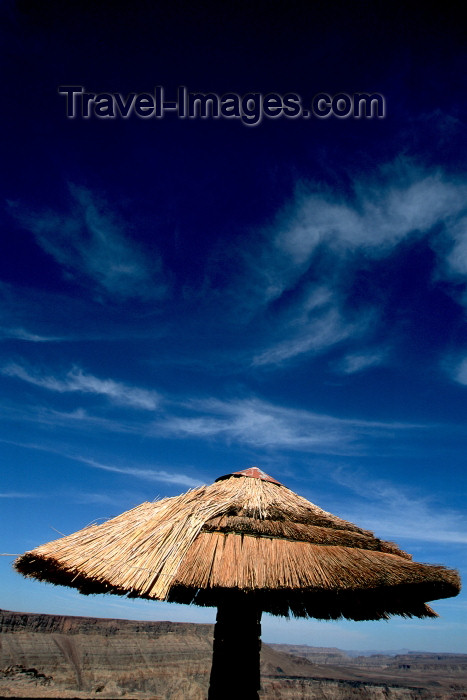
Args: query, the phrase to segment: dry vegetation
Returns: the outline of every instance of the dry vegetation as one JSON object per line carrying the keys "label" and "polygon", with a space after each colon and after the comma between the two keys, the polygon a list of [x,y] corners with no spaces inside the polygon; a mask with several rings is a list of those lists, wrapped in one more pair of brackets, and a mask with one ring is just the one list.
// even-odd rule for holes
{"label": "dry vegetation", "polygon": [[457,572],[440,567],[413,562],[410,556],[392,543],[379,540],[371,533],[328,513],[276,482],[262,478],[250,478],[240,474],[224,477],[210,486],[197,488],[179,496],[141,505],[100,525],[94,525],[28,552],[15,562],[16,569],[27,576],[75,587],[84,593],[104,592],[216,606],[219,600],[240,591],[254,597],[260,608],[273,614],[323,618],[380,619],[392,614],[423,617],[436,615],[425,602],[457,594],[460,589]]}

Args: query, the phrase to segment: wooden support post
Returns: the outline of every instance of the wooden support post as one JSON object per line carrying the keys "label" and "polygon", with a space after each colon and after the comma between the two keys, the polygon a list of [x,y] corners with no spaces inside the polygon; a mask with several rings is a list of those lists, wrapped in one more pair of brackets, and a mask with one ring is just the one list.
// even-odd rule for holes
{"label": "wooden support post", "polygon": [[228,596],[218,607],[214,633],[213,656],[208,700],[258,700],[260,687],[261,612],[249,598],[247,594],[239,594]]}

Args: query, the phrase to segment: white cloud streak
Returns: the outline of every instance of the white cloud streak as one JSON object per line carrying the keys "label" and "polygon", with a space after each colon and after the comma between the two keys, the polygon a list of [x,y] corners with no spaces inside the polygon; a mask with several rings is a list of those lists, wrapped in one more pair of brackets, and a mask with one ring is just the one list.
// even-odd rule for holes
{"label": "white cloud streak", "polygon": [[205,439],[209,438],[244,444],[263,449],[288,449],[331,454],[357,454],[365,451],[365,443],[367,439],[389,434],[396,430],[422,430],[424,426],[399,423],[388,423],[338,418],[323,414],[318,414],[307,411],[281,407],[256,398],[221,401],[216,399],[191,401],[185,404],[185,408],[191,415],[178,416],[174,415],[164,417],[153,425],[154,435],[189,437]]}
{"label": "white cloud streak", "polygon": [[[161,483],[181,485],[188,488],[195,488],[201,485],[203,482],[186,474],[170,471],[167,469],[155,469],[136,467],[119,466],[104,464],[95,460],[78,455],[66,450],[66,448],[61,449],[50,445],[35,443],[28,443],[6,440],[0,438],[0,442],[21,447],[25,449],[50,453],[58,455],[72,461],[81,463],[96,469],[129,476],[133,478],[154,483]],[[10,493],[0,494],[0,497],[37,497],[37,494],[28,494],[12,492]],[[110,502],[105,494],[91,494],[93,502],[98,500],[105,502]],[[87,495],[82,492],[76,492],[76,495],[80,498]]]}
{"label": "white cloud streak", "polygon": [[153,411],[159,406],[160,398],[158,392],[142,389],[109,379],[100,379],[92,375],[84,373],[81,369],[75,367],[67,373],[64,379],[32,373],[20,365],[12,363],[3,367],[0,372],[5,376],[17,378],[34,385],[57,393],[75,392],[105,396],[111,401],[119,405],[145,410]]}
{"label": "white cloud streak", "polygon": [[[71,429],[81,433],[90,433],[106,431],[113,433],[140,435],[142,432],[140,422],[133,422],[113,419],[95,415],[81,408],[78,408],[72,411],[60,411],[40,406],[25,407],[20,415],[16,414],[21,420],[25,420],[46,426],[61,427],[67,429]],[[4,414],[4,419],[8,419],[10,411]]]}
{"label": "white cloud streak", "polygon": [[446,264],[449,275],[449,273],[454,276],[465,276],[467,272],[467,216],[464,216],[454,225],[450,231],[450,237],[453,243],[452,247],[446,258]]}
{"label": "white cloud streak", "polygon": [[454,363],[444,363],[446,369],[451,376],[453,380],[462,385],[467,386],[467,357],[461,360]]}
{"label": "white cloud streak", "polygon": [[[387,257],[401,241],[411,238],[417,240],[424,238],[437,257],[437,275],[447,279],[456,279],[467,272],[467,184],[439,172],[426,172],[402,161],[386,168],[372,178],[355,182],[352,198],[315,186],[301,185],[294,200],[278,214],[275,224],[265,232],[261,248],[247,259],[250,276],[256,281],[243,286],[248,290],[250,306],[257,311],[281,299],[282,309],[276,317],[277,336],[268,339],[268,346],[254,356],[253,365],[279,364],[299,356],[310,356],[324,352],[345,340],[364,338],[376,325],[357,323],[346,308],[346,297],[349,281],[362,262]],[[311,280],[317,291],[322,290],[324,281],[333,289],[327,300],[304,313],[308,300],[296,292]],[[344,362],[339,370],[349,374],[375,365],[377,358],[370,359],[367,353],[356,353]],[[362,315],[377,321],[380,309],[366,305]],[[284,293],[294,291],[291,302]],[[325,251],[326,264],[318,257]]]}
{"label": "white cloud streak", "polygon": [[34,343],[57,342],[63,340],[61,337],[48,337],[32,333],[22,328],[16,328],[0,327],[0,338],[22,340]]}
{"label": "white cloud streak", "polygon": [[34,234],[37,242],[44,251],[54,258],[67,274],[82,282],[83,276],[93,281],[101,291],[117,299],[136,298],[146,299],[163,296],[167,289],[162,279],[161,260],[153,252],[150,264],[142,251],[129,237],[126,232],[126,225],[116,217],[107,204],[85,188],[69,185],[72,202],[71,211],[67,214],[61,214],[51,211],[37,213],[24,211],[15,203],[10,203],[10,211],[17,220]]}
{"label": "white cloud streak", "polygon": [[188,488],[194,488],[200,486],[202,482],[187,475],[163,470],[144,469],[132,467],[119,467],[111,465],[105,465],[94,460],[88,459],[81,457],[71,457],[74,459],[95,468],[106,471],[129,476],[135,478],[151,482],[181,485]]}
{"label": "white cloud streak", "polygon": [[311,354],[315,355],[336,345],[346,339],[360,335],[363,331],[367,324],[367,320],[362,318],[357,322],[350,322],[345,320],[337,308],[332,307],[302,323],[299,332],[290,333],[290,337],[271,346],[254,357],[252,363],[257,366],[278,364],[304,354]]}
{"label": "white cloud streak", "polygon": [[360,372],[369,368],[379,366],[387,360],[388,353],[386,349],[378,350],[379,351],[369,352],[351,353],[345,356],[338,365],[337,370],[345,374],[354,374]]}
{"label": "white cloud streak", "polygon": [[426,174],[406,165],[400,173],[396,168],[386,170],[386,183],[357,182],[354,189],[355,199],[351,204],[330,194],[326,195],[303,191],[297,196],[294,215],[283,230],[276,236],[276,245],[281,252],[288,254],[295,265],[306,265],[319,244],[324,243],[341,254],[347,250],[364,249],[366,253],[379,257],[388,253],[402,240],[412,233],[425,233],[441,222],[449,228],[451,238],[455,240],[455,232],[459,230],[459,218],[466,207],[467,187],[464,183],[450,182],[442,173]]}
{"label": "white cloud streak", "polygon": [[176,437],[215,440],[246,445],[264,449],[288,449],[327,454],[366,454],[376,440],[391,440],[395,431],[424,431],[428,426],[417,424],[372,421],[338,417],[274,404],[255,396],[222,400],[216,398],[186,399],[165,396],[110,380],[103,380],[75,371],[62,379],[50,376],[32,374],[19,365],[7,365],[2,371],[4,375],[20,379],[54,392],[78,392],[102,395],[114,402],[132,408],[144,409],[147,413],[146,420],[136,413],[133,419],[128,413],[124,419],[95,415],[81,407],[69,412],[41,406],[23,407],[20,413],[14,406],[0,406],[6,419],[12,419],[16,416],[36,423],[91,433],[103,430],[131,435],[142,435],[151,439]]}
{"label": "white cloud streak", "polygon": [[343,517],[373,531],[378,535],[390,539],[402,538],[435,543],[467,544],[467,519],[464,513],[451,509],[446,509],[433,502],[433,498],[405,492],[403,488],[383,479],[373,479],[366,474],[349,473],[341,468],[330,472],[334,481],[348,489],[354,494],[354,506],[347,507]]}
{"label": "white cloud streak", "polygon": [[39,497],[38,494],[29,493],[25,492],[0,492],[0,498],[10,499],[22,499],[35,498]]}

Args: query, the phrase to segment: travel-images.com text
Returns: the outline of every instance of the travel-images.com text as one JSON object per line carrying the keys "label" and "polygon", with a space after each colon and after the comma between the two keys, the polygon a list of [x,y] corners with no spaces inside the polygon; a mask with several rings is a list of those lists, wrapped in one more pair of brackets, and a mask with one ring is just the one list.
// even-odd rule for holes
{"label": "travel-images.com text", "polygon": [[263,118],[312,118],[325,119],[330,117],[359,119],[384,118],[386,114],[386,106],[384,96],[378,93],[338,93],[332,96],[326,93],[317,93],[308,103],[310,107],[304,107],[300,96],[294,93],[281,94],[249,92],[242,96],[236,93],[226,93],[220,96],[214,93],[188,92],[184,86],[178,87],[176,100],[166,100],[163,86],[156,86],[153,93],[129,93],[126,97],[119,93],[99,93],[87,92],[83,86],[60,86],[57,91],[66,98],[66,116],[71,119],[82,118],[126,119],[134,115],[143,119],[155,118],[160,120],[167,114],[173,114],[180,119],[239,119],[244,125],[255,126],[260,124]]}

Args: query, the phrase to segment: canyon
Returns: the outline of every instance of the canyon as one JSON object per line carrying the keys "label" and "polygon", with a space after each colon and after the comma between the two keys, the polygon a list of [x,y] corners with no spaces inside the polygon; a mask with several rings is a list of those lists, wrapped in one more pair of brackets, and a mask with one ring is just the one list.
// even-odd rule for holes
{"label": "canyon", "polygon": [[[207,696],[211,661],[213,625],[164,621],[150,622],[0,611],[0,697],[45,698],[151,698],[155,700],[204,700]],[[338,649],[325,649],[301,645],[263,644],[261,658],[262,700],[350,700],[357,698],[376,700],[467,700],[467,654],[400,653],[396,654],[367,653],[359,655]]]}

